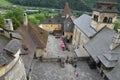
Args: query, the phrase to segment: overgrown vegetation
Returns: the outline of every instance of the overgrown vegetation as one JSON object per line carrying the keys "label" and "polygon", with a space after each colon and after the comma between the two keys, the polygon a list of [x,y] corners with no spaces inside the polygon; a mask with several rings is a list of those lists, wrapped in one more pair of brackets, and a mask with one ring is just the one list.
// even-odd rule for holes
{"label": "overgrown vegetation", "polygon": [[15,8],[11,8],[13,9],[9,10],[5,16],[5,18],[9,18],[13,20],[13,25],[14,29],[17,29],[18,26],[19,28],[20,24],[23,24],[23,13],[24,13],[23,9],[22,9],[18,7]]}
{"label": "overgrown vegetation", "polygon": [[46,19],[44,14],[32,14],[28,16],[28,19],[32,22],[38,25]]}
{"label": "overgrown vegetation", "polygon": [[0,28],[4,28],[4,18],[0,13]]}
{"label": "overgrown vegetation", "polygon": [[12,21],[14,29],[16,29],[20,26],[20,22],[14,17],[12,17]]}
{"label": "overgrown vegetation", "polygon": [[120,19],[117,19],[115,23],[115,27],[114,28],[115,30],[120,29]]}

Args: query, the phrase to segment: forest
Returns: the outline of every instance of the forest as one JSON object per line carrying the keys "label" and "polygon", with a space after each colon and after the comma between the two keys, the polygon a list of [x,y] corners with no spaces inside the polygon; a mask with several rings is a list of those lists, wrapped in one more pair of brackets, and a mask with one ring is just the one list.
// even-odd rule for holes
{"label": "forest", "polygon": [[[70,8],[74,10],[88,11],[92,11],[92,7],[93,7],[97,0],[7,0],[13,3],[14,4],[22,5],[27,6],[42,7],[52,8],[63,9],[64,6],[66,2],[69,2]],[[118,10],[120,11],[120,6],[118,3]],[[117,2],[120,3],[120,0],[117,0]]]}

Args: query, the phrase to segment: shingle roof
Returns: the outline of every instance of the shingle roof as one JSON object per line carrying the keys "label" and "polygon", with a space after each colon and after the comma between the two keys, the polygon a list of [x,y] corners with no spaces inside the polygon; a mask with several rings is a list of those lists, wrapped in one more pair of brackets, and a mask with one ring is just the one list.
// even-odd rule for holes
{"label": "shingle roof", "polygon": [[46,48],[48,36],[48,32],[37,26],[29,22],[28,27],[28,28],[30,35],[36,46],[36,47],[41,48],[41,49]]}
{"label": "shingle roof", "polygon": [[0,35],[0,51],[3,50],[4,46],[8,44],[7,43],[11,40],[10,39],[4,36]]}
{"label": "shingle roof", "polygon": [[[98,2],[97,2],[96,7],[93,9],[100,12],[110,12],[110,13],[117,13],[118,11],[116,7],[117,5],[116,4],[118,3],[115,0],[98,0]],[[98,5],[102,5],[102,7],[100,7]],[[108,5],[108,8],[106,8],[106,5]],[[111,9],[108,9],[110,7]],[[114,8],[111,8],[111,7],[114,7]],[[114,6],[115,6],[115,7]]]}
{"label": "shingle roof", "polygon": [[43,20],[42,24],[63,24],[63,23],[65,19],[66,18],[57,17],[53,17],[55,18],[47,18],[44,22]]}
{"label": "shingle roof", "polygon": [[62,15],[65,16],[69,15],[70,17],[72,14],[69,7],[69,3],[67,2],[65,5]]}
{"label": "shingle roof", "polygon": [[3,66],[11,62],[15,57],[12,56],[7,54],[6,52],[0,52],[0,66]]}
{"label": "shingle roof", "polygon": [[[98,60],[97,56],[102,55],[111,51],[110,50],[109,48],[112,42],[113,37],[115,33],[115,31],[110,29],[106,27],[104,28],[98,33],[97,34],[97,35],[93,37],[94,38],[90,40],[85,46],[85,47],[88,52],[94,59],[96,62]],[[118,50],[117,48],[111,53],[118,52],[119,52],[120,47]]]}
{"label": "shingle roof", "polygon": [[95,35],[93,39],[89,40],[91,41],[89,42],[85,45],[85,47],[88,52],[96,62],[98,59],[99,59],[105,67],[109,68],[114,67],[113,69],[108,71],[109,70],[104,70],[105,75],[107,76],[109,80],[119,80],[120,76],[120,45],[114,49],[113,50],[109,50],[111,49],[109,48],[112,43],[112,40],[114,36],[116,33],[115,31],[110,29],[106,27],[104,28],[100,31],[100,32]]}
{"label": "shingle roof", "polygon": [[11,35],[12,38],[18,39],[22,39],[22,36],[18,33],[12,32]]}
{"label": "shingle roof", "polygon": [[119,58],[119,57],[118,53],[106,53],[108,54],[103,54],[109,61],[113,61],[116,60],[116,62]]}
{"label": "shingle roof", "polygon": [[73,32],[74,26],[73,20],[69,17],[70,18],[65,19],[64,24],[64,32]]}
{"label": "shingle roof", "polygon": [[13,54],[16,54],[17,52],[21,47],[21,42],[20,44],[19,40],[14,39],[12,40],[5,46],[4,50]]}
{"label": "shingle roof", "polygon": [[99,59],[102,63],[102,65],[103,63],[105,67],[110,68],[115,67],[117,65],[118,61],[119,60],[115,60],[111,61],[107,60],[105,56],[101,55],[97,57],[99,58]]}
{"label": "shingle roof", "polygon": [[78,18],[74,20],[74,24],[85,34],[89,37],[91,37],[96,34],[96,31],[90,26],[92,19],[91,21],[91,16],[87,15],[88,14],[84,14],[82,15]]}
{"label": "shingle roof", "polygon": [[[119,60],[119,61],[117,65],[114,67],[116,68],[114,68],[110,71],[108,71],[104,70],[105,75],[107,76],[109,80],[119,80],[120,78],[120,59]],[[119,59],[120,57],[120,56],[119,54]]]}
{"label": "shingle roof", "polygon": [[[5,46],[9,43],[10,39],[2,35],[0,35],[0,66],[3,66],[9,64],[15,57],[11,55],[10,56],[7,52],[3,50]],[[10,47],[11,47],[11,46],[10,45]]]}

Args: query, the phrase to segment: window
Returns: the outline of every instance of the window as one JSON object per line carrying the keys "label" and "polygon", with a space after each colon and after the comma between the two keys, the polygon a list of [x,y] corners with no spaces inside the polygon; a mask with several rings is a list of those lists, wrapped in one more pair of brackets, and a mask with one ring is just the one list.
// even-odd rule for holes
{"label": "window", "polygon": [[57,21],[60,22],[60,20]]}
{"label": "window", "polygon": [[105,23],[112,23],[112,18],[111,17],[107,18],[109,17],[105,17],[103,21]]}
{"label": "window", "polygon": [[107,8],[108,10],[112,10],[113,6],[114,5],[108,5]]}
{"label": "window", "polygon": [[77,30],[75,27],[74,38],[74,40],[76,40]]}
{"label": "window", "polygon": [[6,20],[6,24],[7,23],[10,21]]}
{"label": "window", "polygon": [[70,22],[68,22],[67,25],[68,28],[70,26]]}
{"label": "window", "polygon": [[48,21],[51,22],[51,20]]}
{"label": "window", "polygon": [[94,20],[98,22],[98,18],[99,16],[98,15],[94,15]]}
{"label": "window", "polygon": [[112,23],[112,18],[110,16],[108,22],[111,23]]}
{"label": "window", "polygon": [[108,21],[108,18],[106,16],[103,21],[105,23],[109,22]]}
{"label": "window", "polygon": [[97,5],[97,8],[100,9],[103,7],[101,5]]}

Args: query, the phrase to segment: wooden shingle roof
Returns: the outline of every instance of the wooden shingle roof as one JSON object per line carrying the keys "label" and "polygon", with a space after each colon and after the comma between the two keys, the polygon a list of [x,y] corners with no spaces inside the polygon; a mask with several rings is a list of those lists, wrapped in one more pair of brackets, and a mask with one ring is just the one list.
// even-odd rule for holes
{"label": "wooden shingle roof", "polygon": [[39,48],[43,49],[46,48],[48,36],[48,32],[33,24],[29,22],[28,25],[28,30],[32,39],[34,42],[36,47]]}

